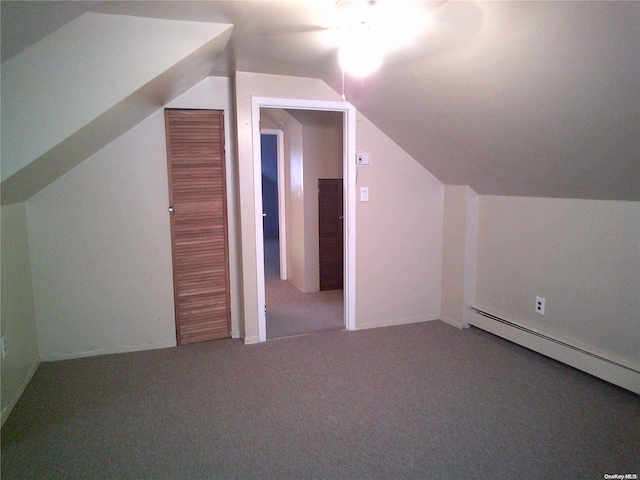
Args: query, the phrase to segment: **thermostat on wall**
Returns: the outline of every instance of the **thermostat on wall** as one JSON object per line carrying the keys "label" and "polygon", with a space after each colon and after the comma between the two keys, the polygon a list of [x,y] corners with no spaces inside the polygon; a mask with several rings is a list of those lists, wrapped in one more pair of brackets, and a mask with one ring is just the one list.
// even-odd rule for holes
{"label": "thermostat on wall", "polygon": [[360,152],[356,153],[356,165],[361,166],[370,166],[371,164],[371,153],[365,152]]}

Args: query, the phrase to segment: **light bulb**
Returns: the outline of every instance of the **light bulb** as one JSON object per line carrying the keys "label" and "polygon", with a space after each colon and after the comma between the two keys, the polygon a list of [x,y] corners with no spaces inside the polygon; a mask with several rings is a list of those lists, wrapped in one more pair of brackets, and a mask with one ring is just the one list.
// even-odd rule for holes
{"label": "light bulb", "polygon": [[343,70],[351,75],[358,77],[364,77],[374,72],[381,66],[383,59],[383,50],[379,43],[365,26],[348,32],[339,51],[338,57],[340,65]]}

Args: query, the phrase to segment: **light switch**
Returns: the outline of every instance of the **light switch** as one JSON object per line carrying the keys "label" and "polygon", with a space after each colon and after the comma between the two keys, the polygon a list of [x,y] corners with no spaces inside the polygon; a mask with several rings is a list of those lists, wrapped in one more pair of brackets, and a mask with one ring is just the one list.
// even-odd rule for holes
{"label": "light switch", "polygon": [[360,200],[361,202],[365,202],[369,201],[369,191],[368,187],[361,187],[360,190]]}

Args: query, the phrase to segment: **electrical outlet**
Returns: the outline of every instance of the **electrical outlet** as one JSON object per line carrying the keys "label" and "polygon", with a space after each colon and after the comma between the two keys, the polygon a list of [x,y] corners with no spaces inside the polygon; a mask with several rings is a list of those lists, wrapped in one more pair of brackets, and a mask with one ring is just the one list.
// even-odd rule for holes
{"label": "electrical outlet", "polygon": [[7,337],[4,336],[0,337],[0,344],[1,356],[3,359],[5,358],[7,353],[6,350],[6,338]]}
{"label": "electrical outlet", "polygon": [[539,314],[544,315],[545,313],[545,298],[537,296],[536,297],[536,303],[535,312]]}

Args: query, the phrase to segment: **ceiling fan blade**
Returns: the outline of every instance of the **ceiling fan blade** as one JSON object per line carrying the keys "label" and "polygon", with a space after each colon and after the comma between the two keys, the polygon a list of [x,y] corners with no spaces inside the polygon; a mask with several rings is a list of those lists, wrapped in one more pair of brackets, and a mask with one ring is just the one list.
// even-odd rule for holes
{"label": "ceiling fan blade", "polygon": [[302,34],[320,32],[325,31],[330,29],[330,27],[324,27],[317,25],[282,25],[278,26],[271,26],[270,28],[266,28],[262,30],[257,34],[270,37],[274,36]]}
{"label": "ceiling fan blade", "polygon": [[387,59],[387,64],[397,64],[419,59],[432,57],[447,51],[458,49],[472,40],[481,29],[484,19],[482,8],[477,2],[470,1],[468,2],[446,2],[431,10],[431,18],[429,27],[406,48],[390,52]]}

